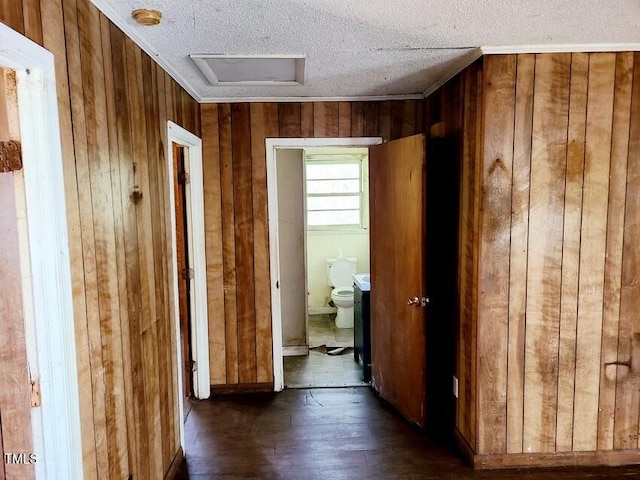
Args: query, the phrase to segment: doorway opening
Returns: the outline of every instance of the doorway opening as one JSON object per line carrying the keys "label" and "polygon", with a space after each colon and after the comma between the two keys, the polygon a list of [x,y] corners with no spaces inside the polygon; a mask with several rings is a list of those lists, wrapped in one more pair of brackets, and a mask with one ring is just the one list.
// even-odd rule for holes
{"label": "doorway opening", "polygon": [[[21,336],[28,369],[30,395],[22,399],[29,403],[29,418],[19,418],[20,424],[14,424],[22,433],[31,430],[32,449],[25,457],[30,464],[8,465],[3,469],[8,477],[16,474],[22,478],[34,477],[38,479],[48,477],[78,479],[83,478],[78,380],[69,245],[54,60],[51,53],[0,22],[0,67],[11,71],[13,90],[11,95],[0,94],[0,104],[9,98],[10,108],[17,109],[18,125],[8,128],[20,137],[11,137],[7,140],[20,140],[22,166],[4,175],[2,189],[6,195],[2,210],[10,215],[13,202],[13,224],[18,243],[23,329],[15,328],[13,333]],[[3,453],[19,454],[19,444],[10,445],[5,436],[2,443]],[[0,428],[11,428],[7,416],[2,416]],[[27,468],[31,470],[8,471],[8,467]]]}
{"label": "doorway opening", "polygon": [[[352,256],[347,247],[336,244],[333,249],[326,240],[333,236],[330,228],[317,228],[319,235],[311,233],[312,227],[324,227],[317,224],[328,218],[340,216],[344,226],[369,205],[362,200],[363,184],[362,170],[366,179],[367,170],[362,168],[364,155],[368,146],[382,143],[382,138],[348,138],[344,139],[267,139],[267,164],[270,250],[271,262],[274,381],[274,390],[279,391],[285,387],[284,363],[295,363],[287,358],[292,355],[304,357],[298,363],[311,362],[322,364],[322,359],[346,365],[354,372],[342,372],[354,376],[358,367],[353,352],[353,330],[331,336],[337,308],[331,305],[331,290],[327,276],[327,259]],[[348,163],[357,166],[358,178],[349,172],[327,173],[327,168],[318,166],[337,162],[339,155],[350,156]],[[358,204],[358,208],[324,208],[337,197],[352,196],[350,205]],[[342,189],[347,185],[358,185],[358,191],[342,192],[323,192],[332,182]],[[291,384],[299,386],[313,385],[313,372],[308,371],[305,378],[292,379]],[[368,258],[368,230],[359,218],[358,225],[366,253]],[[343,376],[332,386],[344,386],[354,384],[367,384],[358,377],[346,383]],[[355,269],[368,270],[368,261],[363,258],[360,265],[355,261]],[[331,348],[349,347],[337,352],[344,355],[327,355]],[[314,324],[321,331],[315,340],[311,334]],[[337,178],[327,179],[326,174]],[[336,371],[335,366],[327,369]]]}
{"label": "doorway opening", "polygon": [[[361,340],[363,324],[362,310],[354,307],[354,274],[369,275],[368,182],[368,149],[360,147],[307,147],[300,149],[276,149],[280,254],[280,292],[282,311],[282,333],[285,385],[290,388],[362,386],[368,384],[363,373],[363,361],[354,346],[354,331],[358,331]],[[362,352],[362,339],[358,344]]]}
{"label": "doorway opening", "polygon": [[169,200],[166,228],[171,237],[170,254],[167,259],[172,287],[172,312],[174,325],[176,365],[179,428],[181,448],[185,451],[184,423],[188,410],[187,397],[206,400],[210,395],[209,349],[204,220],[204,199],[201,139],[173,122],[168,122],[166,165],[167,180],[165,193]]}

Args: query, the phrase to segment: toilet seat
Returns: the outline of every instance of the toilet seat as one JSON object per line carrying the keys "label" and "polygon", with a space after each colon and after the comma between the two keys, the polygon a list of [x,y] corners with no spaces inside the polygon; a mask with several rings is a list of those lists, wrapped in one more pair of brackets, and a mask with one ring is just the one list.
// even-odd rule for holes
{"label": "toilet seat", "polygon": [[332,292],[332,296],[333,295],[340,297],[351,297],[355,294],[354,293],[353,287],[344,286],[340,287],[335,287]]}

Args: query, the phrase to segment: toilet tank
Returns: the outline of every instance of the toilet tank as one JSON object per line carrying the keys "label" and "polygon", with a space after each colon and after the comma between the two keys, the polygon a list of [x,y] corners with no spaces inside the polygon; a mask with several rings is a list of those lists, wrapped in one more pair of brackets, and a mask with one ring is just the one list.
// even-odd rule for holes
{"label": "toilet tank", "polygon": [[[326,275],[327,281],[329,286],[334,286],[330,279],[330,272],[331,266],[338,258],[333,257],[331,258],[327,258],[326,261]],[[353,263],[354,269],[354,274],[356,271],[357,261],[357,257],[343,257],[347,260],[348,260]]]}

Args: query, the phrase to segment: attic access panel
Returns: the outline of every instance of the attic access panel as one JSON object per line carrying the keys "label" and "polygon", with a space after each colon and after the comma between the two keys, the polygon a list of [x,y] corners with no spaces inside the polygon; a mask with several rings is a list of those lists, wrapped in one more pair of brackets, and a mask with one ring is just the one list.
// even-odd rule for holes
{"label": "attic access panel", "polygon": [[305,57],[296,55],[262,55],[256,56],[236,55],[193,54],[189,56],[212,86],[263,86],[267,85],[290,86],[299,86],[304,84],[304,77]]}

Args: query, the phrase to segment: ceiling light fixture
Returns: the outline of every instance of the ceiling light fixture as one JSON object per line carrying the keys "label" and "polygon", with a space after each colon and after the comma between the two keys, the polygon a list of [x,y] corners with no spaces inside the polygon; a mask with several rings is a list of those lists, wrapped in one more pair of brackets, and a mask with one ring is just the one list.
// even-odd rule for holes
{"label": "ceiling light fixture", "polygon": [[162,14],[160,11],[151,9],[137,9],[132,11],[132,16],[138,24],[146,26],[152,26],[157,25],[161,22]]}

